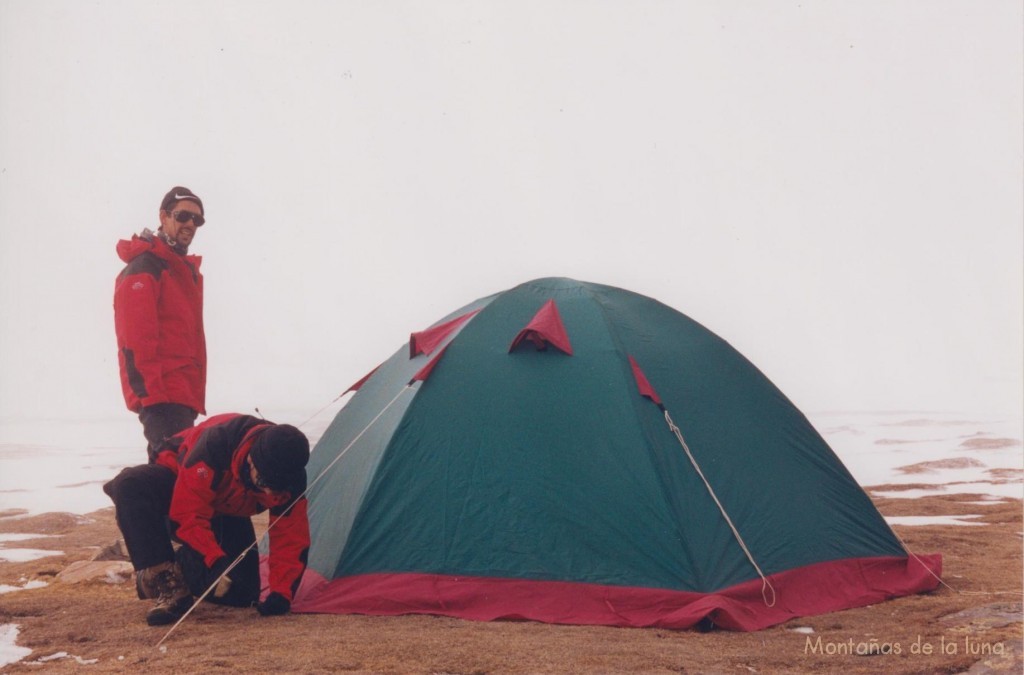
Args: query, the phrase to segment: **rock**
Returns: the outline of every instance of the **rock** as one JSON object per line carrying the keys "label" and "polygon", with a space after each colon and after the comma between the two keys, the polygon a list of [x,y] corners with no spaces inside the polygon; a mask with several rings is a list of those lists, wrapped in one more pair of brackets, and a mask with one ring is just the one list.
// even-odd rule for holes
{"label": "rock", "polygon": [[965,675],[1000,675],[1008,673],[1016,674],[1024,671],[1024,641],[1016,640],[1005,643],[1002,654],[990,656],[975,663],[971,668],[964,672]]}
{"label": "rock", "polygon": [[1022,603],[1008,603],[1002,602],[971,608],[941,617],[939,621],[945,624],[961,627],[974,631],[998,628],[1022,622]]}
{"label": "rock", "polygon": [[134,571],[130,562],[122,561],[88,560],[90,561],[78,561],[71,564],[57,575],[57,579],[65,583],[77,583],[97,579],[111,583],[123,583],[132,578]]}
{"label": "rock", "polygon": [[107,561],[116,560],[125,561],[129,559],[123,540],[117,539],[111,544],[101,549],[90,559],[94,561]]}

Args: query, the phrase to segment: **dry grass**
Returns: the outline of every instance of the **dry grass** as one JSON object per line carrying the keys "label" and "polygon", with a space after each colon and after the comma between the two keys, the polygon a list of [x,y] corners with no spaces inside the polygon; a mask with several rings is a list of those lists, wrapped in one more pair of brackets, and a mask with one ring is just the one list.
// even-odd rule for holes
{"label": "dry grass", "polygon": [[[933,526],[896,528],[912,551],[943,553],[946,586],[931,594],[902,598],[868,607],[798,620],[756,633],[676,631],[501,622],[481,623],[427,616],[387,617],[305,615],[263,618],[252,611],[201,605],[167,642],[165,652],[155,646],[167,629],[147,627],[143,619],[148,603],[135,599],[133,584],[95,581],[71,585],[57,581],[54,576],[72,561],[87,559],[118,536],[110,508],[83,517],[62,514],[0,519],[0,532],[57,533],[58,537],[19,542],[18,546],[61,550],[64,554],[23,563],[0,562],[0,583],[21,585],[30,578],[49,581],[48,587],[0,595],[0,622],[20,625],[19,645],[33,648],[33,654],[4,672],[202,672],[233,671],[306,673],[337,672],[486,673],[511,672],[606,673],[610,672],[791,673],[957,673],[987,659],[991,672],[1021,672],[1022,510],[1020,500],[974,505],[979,496],[953,495],[911,500],[877,499],[884,515],[981,515],[982,527]],[[31,662],[60,652],[69,655],[36,666]],[[813,635],[793,631],[797,627],[812,628]],[[857,651],[887,652],[858,655]]]}

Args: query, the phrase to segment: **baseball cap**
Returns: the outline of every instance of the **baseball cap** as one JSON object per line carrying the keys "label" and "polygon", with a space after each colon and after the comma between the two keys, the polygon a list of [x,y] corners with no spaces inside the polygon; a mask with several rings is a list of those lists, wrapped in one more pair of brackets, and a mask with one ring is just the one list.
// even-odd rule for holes
{"label": "baseball cap", "polygon": [[203,204],[199,197],[186,187],[176,186],[169,191],[164,197],[161,203],[161,210],[166,211],[170,211],[179,201],[186,200],[196,203],[199,207],[203,215],[205,215]]}

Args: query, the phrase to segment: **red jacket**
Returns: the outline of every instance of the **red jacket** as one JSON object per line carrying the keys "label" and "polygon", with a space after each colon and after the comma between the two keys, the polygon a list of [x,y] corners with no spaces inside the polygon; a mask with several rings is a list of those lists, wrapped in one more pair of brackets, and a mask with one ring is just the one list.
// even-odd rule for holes
{"label": "red jacket", "polygon": [[147,406],[160,403],[176,403],[185,405],[204,415],[207,363],[203,316],[203,278],[199,271],[201,257],[176,253],[158,236],[146,233],[117,243],[118,256],[128,264],[116,279],[114,298],[115,327],[123,394],[128,408],[136,412]]}
{"label": "red jacket", "polygon": [[248,471],[247,458],[256,435],[271,423],[246,415],[230,413],[214,416],[168,440],[155,463],[171,468],[177,475],[169,515],[177,537],[202,555],[207,565],[212,567],[225,553],[218,543],[209,524],[213,515],[250,516],[270,509],[269,549],[270,589],[291,600],[305,569],[310,540],[307,512],[305,474],[301,475],[301,484],[295,484],[282,491],[268,492],[247,488],[241,474]]}

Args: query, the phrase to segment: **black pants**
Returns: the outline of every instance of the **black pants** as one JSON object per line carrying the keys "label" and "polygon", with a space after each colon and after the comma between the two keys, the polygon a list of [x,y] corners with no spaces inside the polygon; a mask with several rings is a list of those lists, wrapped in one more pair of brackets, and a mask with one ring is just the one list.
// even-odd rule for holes
{"label": "black pants", "polygon": [[157,454],[166,439],[183,430],[193,426],[197,415],[196,411],[184,405],[173,403],[162,403],[143,408],[139,415],[140,422],[143,426],[143,432],[148,444],[147,451],[150,463],[154,462]]}
{"label": "black pants", "polygon": [[[139,570],[166,562],[178,560],[186,581],[193,595],[200,596],[215,580],[215,575],[207,568],[202,555],[183,542],[176,552],[172,544],[172,524],[168,517],[176,477],[173,471],[160,465],[148,464],[123,469],[116,477],[104,485],[104,491],[114,502],[116,519],[134,568]],[[228,575],[232,582],[229,592],[222,598],[207,597],[208,601],[235,606],[247,606],[257,602],[260,591],[260,580],[258,552],[254,546]],[[256,540],[251,518],[216,514],[209,523],[218,543],[232,562]]]}

